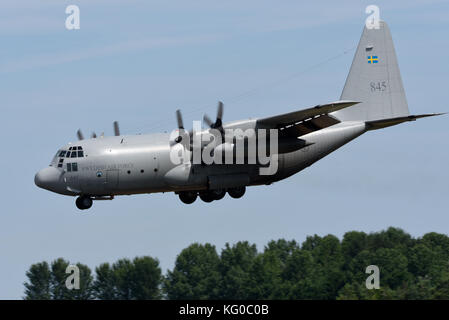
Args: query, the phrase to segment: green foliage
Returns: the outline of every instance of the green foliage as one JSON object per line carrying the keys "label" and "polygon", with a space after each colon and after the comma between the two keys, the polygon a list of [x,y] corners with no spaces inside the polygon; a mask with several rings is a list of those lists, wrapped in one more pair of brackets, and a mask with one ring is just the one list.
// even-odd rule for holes
{"label": "green foliage", "polygon": [[255,283],[252,272],[255,268],[256,258],[258,255],[257,249],[255,245],[251,245],[246,241],[244,242],[239,242],[232,246],[227,243],[221,254],[221,259],[219,268],[222,278],[220,289],[220,298],[225,299],[255,299],[259,288],[254,288]]}
{"label": "green foliage", "polygon": [[25,299],[30,300],[47,300],[51,298],[50,282],[51,276],[51,272],[48,263],[44,261],[40,263],[34,264],[30,267],[29,271],[25,272],[29,280],[29,283],[24,283],[25,289]]}
{"label": "green foliage", "polygon": [[164,289],[169,299],[215,299],[219,298],[219,287],[221,280],[221,276],[218,269],[220,263],[220,259],[216,251],[215,246],[209,244],[203,245],[197,244],[193,244],[183,250],[177,258],[173,271],[168,271],[166,279],[164,283]]}
{"label": "green foliage", "polygon": [[94,298],[92,288],[92,283],[93,279],[91,274],[91,270],[85,265],[79,263],[75,265],[79,268],[80,280],[80,288],[77,290],[74,289],[70,290],[66,288],[66,281],[71,273],[66,273],[66,270],[70,263],[61,258],[58,258],[49,265],[47,262],[43,262],[32,265],[26,275],[28,278],[29,282],[24,284],[25,286],[25,299],[30,300],[52,299],[57,300],[85,300]]}
{"label": "green foliage", "polygon": [[95,295],[97,299],[104,300],[113,300],[117,299],[116,286],[116,280],[114,272],[109,264],[110,263],[103,263],[95,269],[96,274],[96,278],[94,282],[93,289]]}
{"label": "green foliage", "polygon": [[132,262],[128,259],[120,259],[111,266],[107,263],[102,264],[96,268],[96,279],[93,285],[93,289],[95,293],[96,298],[106,300],[144,300],[161,299],[160,287],[162,279],[161,270],[159,266],[159,261],[148,256],[136,257]]}
{"label": "green foliage", "polygon": [[[390,228],[384,231],[367,234],[363,232],[351,231],[346,233],[341,241],[333,235],[307,237],[301,246],[296,242],[282,239],[269,242],[262,252],[258,252],[256,246],[247,242],[238,242],[233,245],[226,244],[219,255],[214,245],[193,243],[178,255],[174,267],[163,277],[157,260],[150,257],[138,257],[133,260],[121,259],[112,264],[104,263],[96,268],[94,282],[89,267],[78,263],[81,277],[81,290],[68,290],[64,284],[68,276],[65,271],[69,263],[60,257],[50,264],[43,262],[32,265],[26,274],[29,281],[25,283],[25,299],[100,299],[104,300],[123,299],[334,299],[342,300],[415,299],[449,299],[449,237],[443,234],[429,233],[416,240],[399,228]],[[380,271],[380,289],[367,289],[365,283],[368,276],[365,269],[370,265],[377,265]]]}
{"label": "green foliage", "polygon": [[66,288],[66,280],[70,274],[66,273],[66,269],[70,263],[61,258],[59,258],[51,263],[51,271],[50,286],[52,293],[52,299],[59,300],[87,300],[93,298],[92,291],[92,283],[93,279],[91,274],[91,270],[85,265],[79,263],[75,265],[79,268],[80,274],[80,289],[78,290],[74,289],[70,290]]}

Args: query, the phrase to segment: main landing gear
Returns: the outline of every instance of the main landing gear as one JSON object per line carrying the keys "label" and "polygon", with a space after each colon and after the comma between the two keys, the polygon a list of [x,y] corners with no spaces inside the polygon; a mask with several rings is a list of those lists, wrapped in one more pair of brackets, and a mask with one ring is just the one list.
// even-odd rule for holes
{"label": "main landing gear", "polygon": [[209,203],[215,200],[221,200],[226,194],[226,192],[233,198],[237,199],[242,197],[245,193],[247,187],[242,187],[225,189],[213,190],[202,191],[198,192],[194,191],[183,191],[178,194],[181,201],[186,204],[192,204],[197,199],[198,195],[203,202]]}
{"label": "main landing gear", "polygon": [[83,210],[89,209],[92,206],[93,202],[92,198],[88,196],[82,195],[84,196],[79,196],[76,200],[76,205],[78,209]]}

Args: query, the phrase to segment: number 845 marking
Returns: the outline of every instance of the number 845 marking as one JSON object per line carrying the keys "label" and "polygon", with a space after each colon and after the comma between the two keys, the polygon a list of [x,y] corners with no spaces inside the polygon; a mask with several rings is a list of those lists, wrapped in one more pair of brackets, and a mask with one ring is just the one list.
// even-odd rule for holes
{"label": "number 845 marking", "polygon": [[371,82],[370,84],[370,88],[371,92],[379,92],[386,91],[387,87],[387,81],[380,81],[378,82]]}

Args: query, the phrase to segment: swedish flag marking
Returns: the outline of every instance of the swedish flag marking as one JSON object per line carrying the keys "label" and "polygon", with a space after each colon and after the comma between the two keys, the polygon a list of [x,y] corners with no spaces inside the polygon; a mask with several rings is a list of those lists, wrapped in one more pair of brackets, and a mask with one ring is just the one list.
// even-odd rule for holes
{"label": "swedish flag marking", "polygon": [[369,56],[367,57],[368,59],[368,63],[370,64],[374,63],[378,63],[379,59],[378,60],[378,56]]}

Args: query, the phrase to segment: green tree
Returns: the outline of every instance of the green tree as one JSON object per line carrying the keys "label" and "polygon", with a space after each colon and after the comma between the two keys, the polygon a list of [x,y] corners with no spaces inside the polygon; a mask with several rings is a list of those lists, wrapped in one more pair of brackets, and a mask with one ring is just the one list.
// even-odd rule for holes
{"label": "green tree", "polygon": [[138,300],[146,300],[161,299],[161,293],[162,275],[158,260],[147,256],[144,257],[136,257],[133,261],[133,268],[131,274],[131,288],[132,298]]}
{"label": "green tree", "polygon": [[343,267],[345,260],[343,256],[341,244],[338,238],[332,235],[328,235],[322,238],[316,236],[307,238],[303,244],[302,249],[310,252],[314,260],[315,269],[313,277],[314,281],[314,284],[312,288],[315,287],[313,291],[317,294],[316,298],[321,299],[335,299],[338,291],[345,283],[345,275],[343,271]]}
{"label": "green tree", "polygon": [[95,268],[96,275],[93,287],[94,292],[94,296],[98,299],[103,300],[113,300],[117,299],[116,277],[109,263],[104,263]]}
{"label": "green tree", "polygon": [[244,242],[238,242],[234,245],[232,247],[227,243],[221,254],[221,261],[219,269],[222,276],[222,280],[220,288],[220,298],[225,299],[257,299],[259,289],[254,287],[255,283],[252,273],[254,269],[254,265],[258,254],[256,246],[251,245],[246,241]]}
{"label": "green tree", "polygon": [[120,259],[109,269],[108,265],[102,265],[97,271],[97,276],[101,274],[101,278],[97,278],[96,286],[97,298],[103,298],[125,300],[148,300],[161,298],[161,292],[160,288],[162,280],[162,275],[158,260],[148,256],[143,257],[136,257],[132,262],[128,259]]}
{"label": "green tree", "polygon": [[132,262],[128,259],[120,259],[112,265],[112,268],[114,276],[114,283],[116,294],[116,299],[121,300],[131,300],[132,298],[131,286],[132,278],[132,272],[133,266]]}
{"label": "green tree", "polygon": [[80,289],[74,289],[68,290],[66,284],[66,280],[71,275],[65,272],[70,263],[62,258],[59,258],[52,262],[51,267],[51,273],[50,286],[52,294],[52,299],[59,300],[65,299],[66,300],[85,300],[93,298],[93,279],[91,274],[91,270],[85,265],[78,263],[75,265],[79,268],[80,284]]}
{"label": "green tree", "polygon": [[351,231],[344,234],[341,245],[343,254],[345,258],[345,262],[347,263],[350,261],[366,248],[367,244],[367,233],[355,231]]}
{"label": "green tree", "polygon": [[169,299],[215,299],[219,298],[219,288],[221,277],[219,269],[220,259],[216,251],[215,246],[208,244],[202,245],[194,243],[182,251],[177,257],[173,271],[168,271],[164,284],[164,289]]}
{"label": "green tree", "polygon": [[402,254],[406,254],[407,250],[415,244],[416,240],[412,238],[409,234],[398,228],[390,227],[385,231],[369,234],[366,239],[367,245],[366,247],[371,251],[375,251],[381,248],[387,248],[391,249],[395,248],[401,251]]}
{"label": "green tree", "polygon": [[312,254],[309,250],[305,250],[298,248],[292,252],[291,258],[289,257],[282,273],[283,285],[283,294],[282,299],[317,299],[320,295],[322,291],[323,283],[322,279],[319,279],[319,273]]}
{"label": "green tree", "polygon": [[33,264],[26,273],[29,283],[24,283],[25,289],[25,299],[30,300],[47,300],[51,299],[50,281],[51,277],[51,272],[48,263],[44,261],[44,262]]}
{"label": "green tree", "polygon": [[264,249],[263,253],[257,255],[253,264],[251,273],[252,289],[252,297],[255,299],[282,299],[289,290],[289,284],[283,277],[283,272],[294,251],[299,249],[298,244],[294,241],[287,241],[283,239],[276,241],[270,241]]}

